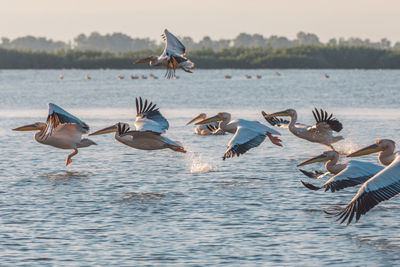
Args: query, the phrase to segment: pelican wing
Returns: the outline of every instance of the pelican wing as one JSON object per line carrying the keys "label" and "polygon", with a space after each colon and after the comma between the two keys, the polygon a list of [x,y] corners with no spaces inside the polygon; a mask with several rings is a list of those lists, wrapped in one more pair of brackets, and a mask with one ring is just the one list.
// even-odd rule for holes
{"label": "pelican wing", "polygon": [[393,162],[366,182],[358,191],[349,204],[340,212],[336,214],[341,222],[342,223],[347,220],[347,226],[351,223],[355,215],[357,223],[361,216],[365,214],[371,209],[380,203],[380,202],[388,200],[394,197],[400,193],[400,157],[398,153]]}
{"label": "pelican wing", "polygon": [[[267,122],[271,125],[277,127],[284,128],[288,128],[290,122],[291,121],[276,117],[265,117],[269,114],[267,114],[263,111],[262,110],[262,114]],[[295,123],[295,126],[298,128],[308,128],[309,126],[299,123]]]}
{"label": "pelican wing", "polygon": [[184,45],[171,33],[166,29],[165,29],[162,35],[163,38],[166,43],[165,50],[165,52],[169,54],[170,55],[175,55],[184,56],[186,51],[186,49]]}
{"label": "pelican wing", "polygon": [[298,170],[300,171],[305,175],[310,178],[315,179],[320,179],[332,173],[329,172],[325,172],[325,173],[315,170],[312,172],[311,172],[301,169]]}
{"label": "pelican wing", "polygon": [[264,133],[260,133],[251,129],[239,125],[235,134],[230,141],[227,149],[223,157],[223,160],[230,157],[239,156],[252,148],[259,146],[265,139],[266,137],[265,131]]}
{"label": "pelican wing", "polygon": [[51,133],[61,124],[74,124],[76,125],[75,129],[77,130],[75,131],[80,131],[82,135],[82,133],[88,133],[89,129],[89,126],[85,123],[76,117],[66,111],[60,107],[52,103],[49,103],[49,113],[47,119],[47,128],[50,132]]}
{"label": "pelican wing", "polygon": [[52,143],[53,142],[58,142],[70,144],[73,148],[74,145],[79,146],[81,143],[82,134],[83,134],[82,130],[82,126],[78,124],[70,123],[66,123],[62,124],[60,123],[52,130],[51,135],[47,137],[48,142]]}
{"label": "pelican wing", "polygon": [[280,133],[271,128],[256,121],[251,121],[241,119],[232,121],[227,125],[232,124],[237,124],[237,129],[234,135],[230,141],[227,149],[223,157],[223,159],[242,155],[250,149],[259,146],[265,139],[267,133],[278,135],[280,135]]}
{"label": "pelican wing", "polygon": [[156,108],[156,104],[151,103],[153,102],[148,103],[147,99],[143,102],[142,98],[136,98],[136,108],[137,112],[135,124],[136,130],[141,131],[151,131],[157,133],[164,133],[169,127],[169,123],[160,113],[158,108]]}
{"label": "pelican wing", "polygon": [[316,109],[312,111],[314,117],[316,121],[315,125],[309,128],[309,130],[316,130],[322,132],[334,131],[339,132],[343,129],[342,124],[335,118],[333,118],[333,114],[327,115],[329,114],[321,109],[320,110],[319,112],[317,108],[314,108]]}
{"label": "pelican wing", "polygon": [[381,166],[366,162],[352,160],[348,162],[346,168],[336,175],[332,177],[325,183],[320,187],[325,189],[325,191],[331,190],[331,192],[335,192],[348,187],[352,187],[364,183],[384,168]]}

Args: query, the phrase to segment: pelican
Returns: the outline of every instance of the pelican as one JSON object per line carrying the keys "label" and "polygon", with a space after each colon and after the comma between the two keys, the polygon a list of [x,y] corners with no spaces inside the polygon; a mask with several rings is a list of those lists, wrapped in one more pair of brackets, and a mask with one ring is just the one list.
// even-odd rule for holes
{"label": "pelican", "polygon": [[178,67],[186,72],[191,73],[193,72],[188,69],[194,68],[194,63],[185,57],[186,49],[184,45],[171,33],[166,29],[165,29],[162,35],[163,38],[166,43],[163,53],[159,56],[151,56],[137,60],[133,64],[144,63],[149,62],[150,66],[159,66],[166,67],[167,71],[165,75],[168,79],[175,76],[175,72]]}
{"label": "pelican", "polygon": [[66,157],[66,166],[72,162],[72,157],[78,154],[78,148],[87,147],[91,145],[96,145],[96,143],[86,138],[82,139],[82,134],[88,133],[89,129],[88,125],[76,117],[72,115],[55,104],[49,103],[49,112],[46,123],[41,122],[37,122],[33,124],[23,126],[13,129],[15,131],[39,131],[34,136],[35,140],[40,143],[62,149],[73,149],[74,151]]}
{"label": "pelican", "polygon": [[[312,112],[314,117],[316,121],[316,124],[312,126],[308,126],[300,123],[296,123],[297,119],[297,112],[293,109],[289,109],[271,114],[267,114],[262,110],[262,114],[267,121],[272,125],[278,127],[288,128],[291,133],[300,138],[313,142],[328,146],[330,149],[335,150],[332,144],[341,140],[344,139],[342,136],[333,136],[332,131],[340,132],[342,129],[342,124],[335,118],[333,118],[333,114],[327,115],[329,114],[321,109],[319,112],[316,108]],[[278,116],[290,116],[290,121],[285,120],[276,118]]]}
{"label": "pelican", "polygon": [[179,144],[162,135],[169,127],[169,123],[161,114],[155,104],[146,100],[143,102],[141,97],[136,99],[136,110],[137,112],[135,124],[136,130],[130,131],[129,124],[119,122],[113,125],[89,134],[91,136],[115,132],[115,139],[124,144],[133,148],[144,150],[155,150],[168,148],[178,152],[186,153],[183,147]]}
{"label": "pelican", "polygon": [[374,144],[363,148],[348,155],[348,157],[353,157],[367,155],[373,153],[380,152],[378,158],[380,163],[388,166],[364,183],[350,202],[343,210],[335,214],[338,218],[341,224],[347,220],[347,226],[351,223],[355,215],[357,223],[361,216],[365,214],[371,209],[380,203],[380,202],[388,200],[396,196],[400,193],[400,157],[399,152],[394,152],[395,148],[395,142],[388,139],[380,139]]}
{"label": "pelican", "polygon": [[375,144],[368,146],[354,152],[350,153],[347,157],[356,157],[366,155],[373,153],[380,152],[378,156],[378,161],[383,165],[387,166],[392,163],[398,152],[395,152],[396,145],[394,141],[389,139],[378,139],[380,140],[376,140]]}
{"label": "pelican", "polygon": [[[224,131],[218,131],[219,122],[215,122],[217,121],[213,122],[209,123],[211,124],[206,124],[198,125],[195,129],[195,133],[198,135],[207,135],[220,134],[224,134]],[[187,123],[186,125],[188,125],[194,122],[201,120],[205,120],[207,117],[205,113],[202,113]],[[229,114],[229,121],[230,119],[230,114],[228,113],[226,114]]]}
{"label": "pelican", "polygon": [[298,167],[318,162],[326,162],[325,166],[328,172],[322,175],[324,176],[328,174],[334,174],[334,176],[324,183],[322,186],[318,187],[306,182],[301,181],[303,185],[309,189],[313,190],[317,190],[325,188],[325,191],[331,190],[331,192],[338,191],[345,188],[355,186],[361,184],[365,182],[377,173],[383,169],[383,167],[371,163],[352,160],[346,163],[344,162],[338,164],[339,156],[339,152],[332,150],[326,151],[321,154],[317,156],[307,160],[297,165]]}
{"label": "pelican", "polygon": [[271,142],[276,145],[282,146],[278,137],[273,136],[273,134],[280,135],[280,133],[272,129],[267,126],[262,124],[257,121],[250,121],[242,119],[234,120],[230,121],[230,113],[220,112],[215,116],[196,123],[196,125],[201,125],[219,121],[219,126],[218,130],[221,129],[226,132],[234,134],[229,143],[226,151],[223,157],[223,160],[236,156],[238,157],[246,152],[250,149],[259,146],[265,139],[268,136]]}

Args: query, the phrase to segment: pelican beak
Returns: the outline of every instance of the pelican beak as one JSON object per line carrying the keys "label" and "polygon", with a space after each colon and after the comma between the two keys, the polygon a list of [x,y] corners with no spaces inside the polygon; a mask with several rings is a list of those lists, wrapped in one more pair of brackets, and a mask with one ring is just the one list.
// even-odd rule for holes
{"label": "pelican beak", "polygon": [[196,121],[201,120],[203,120],[207,117],[203,115],[205,114],[201,114],[199,115],[187,123],[186,125],[188,125]]}
{"label": "pelican beak", "polygon": [[267,114],[263,111],[262,110],[262,114],[266,119],[268,118],[282,116],[290,116],[290,115],[286,110],[284,111],[276,112],[271,114]]}
{"label": "pelican beak", "polygon": [[378,152],[385,150],[377,145],[379,144],[374,144],[369,146],[368,146],[347,155],[347,157],[356,157],[370,154]]}
{"label": "pelican beak", "polygon": [[118,131],[118,127],[116,125],[112,125],[114,126],[107,127],[103,129],[99,130],[88,135],[89,136],[105,134],[109,133],[116,132]]}
{"label": "pelican beak", "polygon": [[208,124],[213,122],[222,121],[224,120],[224,118],[218,115],[211,117],[207,119],[205,119],[199,122],[195,123],[195,125],[199,125]]}
{"label": "pelican beak", "polygon": [[42,129],[35,124],[29,124],[31,125],[27,125],[19,127],[12,129],[14,131],[34,131]]}
{"label": "pelican beak", "polygon": [[328,160],[327,156],[325,154],[321,154],[317,156],[302,162],[297,165],[297,167],[298,167],[314,163],[319,162],[323,162]]}
{"label": "pelican beak", "polygon": [[152,58],[150,57],[145,57],[147,58],[139,59],[133,62],[133,64],[143,63],[150,62]]}

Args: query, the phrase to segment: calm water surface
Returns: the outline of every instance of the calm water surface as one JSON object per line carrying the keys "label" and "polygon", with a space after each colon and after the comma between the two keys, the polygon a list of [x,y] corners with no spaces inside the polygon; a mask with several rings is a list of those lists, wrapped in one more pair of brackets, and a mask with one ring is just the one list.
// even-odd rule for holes
{"label": "calm water surface", "polygon": [[[377,206],[356,224],[346,227],[325,216],[323,210],[344,206],[359,188],[352,188],[335,193],[313,192],[302,186],[299,179],[307,179],[295,167],[299,162],[325,151],[325,147],[298,139],[282,128],[283,149],[266,142],[239,158],[220,160],[232,135],[196,137],[191,126],[185,126],[186,122],[201,112],[212,115],[220,111],[231,112],[233,117],[263,121],[259,111],[273,112],[291,107],[298,110],[300,122],[313,124],[311,108],[322,107],[333,113],[345,125],[342,134],[346,139],[337,145],[338,149],[345,152],[370,144],[377,138],[390,138],[398,142],[400,114],[400,71],[328,70],[280,70],[281,77],[274,76],[274,70],[195,70],[194,74],[179,73],[180,80],[164,80],[162,70],[152,72],[161,78],[157,80],[132,80],[128,77],[135,72],[128,70],[46,70],[4,71],[0,72],[0,253],[0,265],[102,265],[113,264],[121,266],[158,265],[228,265],[309,265],[342,264],[347,266],[399,264],[400,256],[400,202],[397,198]],[[157,103],[171,124],[167,136],[184,144],[187,154],[165,150],[150,152],[131,149],[115,141],[112,135],[92,136],[99,145],[81,149],[69,167],[63,167],[68,152],[35,143],[32,132],[12,132],[13,127],[46,120],[48,102],[54,102],[88,123],[93,131],[120,121],[133,124],[135,113],[134,99],[137,95]],[[244,80],[244,74],[262,74],[262,79]],[[377,164],[376,154],[363,159]],[[116,80],[118,74],[126,75],[124,80]],[[222,79],[226,73],[234,77],[229,80]],[[83,79],[86,74],[92,75],[90,82]],[[148,75],[150,71],[142,70],[135,73]],[[331,76],[328,80],[322,76],[325,72]],[[57,79],[61,72],[64,80]]]}

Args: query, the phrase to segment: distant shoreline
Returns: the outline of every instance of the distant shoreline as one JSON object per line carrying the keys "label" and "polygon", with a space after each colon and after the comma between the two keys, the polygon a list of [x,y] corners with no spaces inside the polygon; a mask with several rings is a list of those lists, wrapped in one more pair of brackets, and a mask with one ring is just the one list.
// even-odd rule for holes
{"label": "distant shoreline", "polygon": [[[380,49],[352,46],[300,46],[296,47],[274,49],[270,48],[229,48],[217,52],[212,50],[202,50],[190,51],[187,55],[195,64],[197,69],[400,69],[400,51],[385,49]],[[0,48],[0,69],[149,69],[148,65],[144,64],[133,65],[134,60],[152,55],[158,55],[162,51],[156,50],[148,50],[115,54],[107,52],[92,51],[62,50],[53,53],[12,50]]]}

